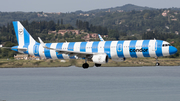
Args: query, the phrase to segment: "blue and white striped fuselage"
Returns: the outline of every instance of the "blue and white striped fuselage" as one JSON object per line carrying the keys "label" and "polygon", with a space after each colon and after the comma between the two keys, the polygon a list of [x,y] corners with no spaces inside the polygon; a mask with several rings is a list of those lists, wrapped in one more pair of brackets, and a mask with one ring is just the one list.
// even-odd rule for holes
{"label": "blue and white striped fuselage", "polygon": [[[169,43],[165,41],[159,40],[126,40],[124,41],[104,41],[86,42],[74,42],[56,43],[46,43],[46,46],[52,48],[64,50],[75,51],[84,52],[101,53],[105,53],[107,54],[109,59],[115,60],[119,58],[128,58],[147,57],[154,57],[167,56],[171,55],[175,53],[173,50],[174,47],[168,45]],[[27,46],[28,45],[26,45],[22,47],[29,49],[25,52],[24,53],[36,56],[49,59],[49,58],[56,59],[77,59],[77,57],[76,56],[72,56],[72,57],[67,54],[61,54],[57,52],[54,50],[43,48],[41,44],[36,42],[35,44],[31,44]],[[163,46],[163,44],[166,45],[167,43],[167,46]]]}
{"label": "blue and white striped fuselage", "polygon": [[93,61],[97,67],[108,62],[108,58],[118,62],[123,61],[127,58],[148,57],[153,57],[168,56],[173,54],[177,52],[177,49],[169,44],[168,42],[160,40],[135,40],[115,41],[104,41],[100,35],[99,36],[101,40],[102,41],[86,42],[74,42],[54,43],[46,43],[46,44],[38,37],[40,43],[36,42],[28,32],[19,21],[14,21],[13,23],[18,43],[18,46],[15,46],[11,48],[13,50],[22,53],[28,54],[33,56],[37,56],[43,58],[50,59],[76,59],[80,58],[85,59],[85,63],[81,66],[84,68],[88,68],[89,66],[87,62],[88,61]]}

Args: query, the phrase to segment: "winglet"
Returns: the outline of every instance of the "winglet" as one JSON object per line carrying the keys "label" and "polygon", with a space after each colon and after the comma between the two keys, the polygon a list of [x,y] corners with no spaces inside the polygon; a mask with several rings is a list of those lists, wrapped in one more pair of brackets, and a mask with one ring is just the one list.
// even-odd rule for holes
{"label": "winglet", "polygon": [[44,48],[48,48],[45,44],[41,39],[39,36],[38,38],[40,42],[43,47]]}
{"label": "winglet", "polygon": [[98,34],[100,41],[104,41],[104,39],[100,36],[102,35]]}
{"label": "winglet", "polygon": [[39,40],[43,48],[54,50],[57,50],[53,48],[51,48],[46,46],[44,42],[42,41],[40,37],[38,37]]}

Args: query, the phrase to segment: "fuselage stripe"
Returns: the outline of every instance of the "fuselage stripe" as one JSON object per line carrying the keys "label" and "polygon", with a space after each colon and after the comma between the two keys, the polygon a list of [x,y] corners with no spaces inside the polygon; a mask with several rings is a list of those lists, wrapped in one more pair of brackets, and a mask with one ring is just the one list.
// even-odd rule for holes
{"label": "fuselage stripe", "polygon": [[93,53],[97,53],[98,51],[98,46],[99,42],[93,42],[92,47],[92,51]]}
{"label": "fuselage stripe", "polygon": [[[60,54],[57,52],[56,51],[56,55],[58,59],[64,59],[62,55],[63,54]],[[56,47],[56,49],[62,49],[62,47],[63,43],[58,43]]]}
{"label": "fuselage stripe", "polygon": [[144,57],[150,57],[149,52],[150,51],[149,46],[150,46],[149,43],[150,40],[144,40],[142,46],[142,52]]}
{"label": "fuselage stripe", "polygon": [[124,41],[118,41],[117,45],[116,46],[117,54],[119,58],[123,58],[124,57],[123,50],[123,45]]}
{"label": "fuselage stripe", "polygon": [[81,42],[80,47],[80,51],[82,52],[86,52],[86,46],[87,42]]}
{"label": "fuselage stripe", "polygon": [[39,47],[40,43],[36,43],[33,47],[34,53],[34,55],[40,57],[39,52]]}
{"label": "fuselage stripe", "polygon": [[[75,42],[70,42],[68,46],[68,50],[70,51],[74,51],[74,46]],[[71,59],[77,59],[73,56],[71,57],[69,58]]]}
{"label": "fuselage stripe", "polygon": [[136,48],[136,44],[137,40],[132,40],[130,43],[129,49],[130,53],[131,58],[132,57],[136,57],[137,59],[136,51],[137,53]]}
{"label": "fuselage stripe", "polygon": [[156,40],[158,41],[156,41],[156,45],[157,49],[156,47],[156,53],[157,57],[163,56],[162,49],[162,45],[163,41]]}
{"label": "fuselage stripe", "polygon": [[107,57],[111,58],[111,52],[110,54],[111,49],[110,51],[111,47],[111,42],[113,41],[106,41],[104,47],[104,52],[109,56]]}
{"label": "fuselage stripe", "polygon": [[[45,48],[44,47],[44,51],[46,58],[52,58],[50,52],[50,50]],[[46,46],[49,47],[50,47],[52,43],[46,43]]]}

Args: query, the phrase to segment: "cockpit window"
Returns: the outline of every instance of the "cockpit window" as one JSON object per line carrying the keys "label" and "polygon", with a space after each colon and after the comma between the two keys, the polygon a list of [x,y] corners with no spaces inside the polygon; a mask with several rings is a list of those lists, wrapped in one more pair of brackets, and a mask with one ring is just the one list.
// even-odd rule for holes
{"label": "cockpit window", "polygon": [[170,44],[163,44],[162,47],[171,46]]}

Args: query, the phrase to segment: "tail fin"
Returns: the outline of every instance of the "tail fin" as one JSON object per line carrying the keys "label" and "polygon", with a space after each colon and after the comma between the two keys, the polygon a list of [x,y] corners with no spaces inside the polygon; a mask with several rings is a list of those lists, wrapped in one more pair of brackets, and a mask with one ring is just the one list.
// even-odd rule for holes
{"label": "tail fin", "polygon": [[19,21],[13,21],[14,31],[15,29],[16,36],[19,46],[22,46],[31,44],[35,44],[36,42],[28,32]]}

